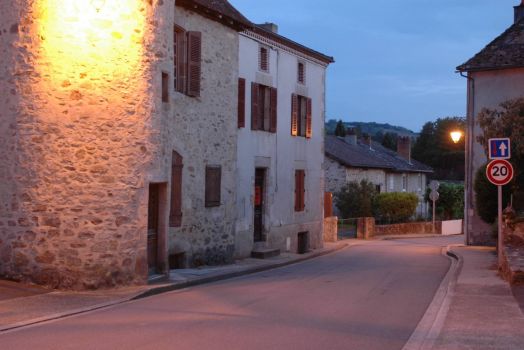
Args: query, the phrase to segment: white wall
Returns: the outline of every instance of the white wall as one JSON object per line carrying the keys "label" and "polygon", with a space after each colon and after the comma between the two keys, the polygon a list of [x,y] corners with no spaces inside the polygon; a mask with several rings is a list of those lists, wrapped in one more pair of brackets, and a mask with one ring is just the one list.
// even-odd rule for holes
{"label": "white wall", "polygon": [[[322,171],[325,110],[324,94],[325,88],[325,67],[309,60],[304,60],[306,64],[306,86],[300,86],[297,82],[297,55],[271,45],[269,73],[259,72],[258,67],[259,42],[245,35],[240,35],[240,65],[239,76],[246,79],[246,127],[238,130],[238,188],[236,238],[236,249],[238,257],[247,256],[253,247],[253,214],[254,176],[256,167],[267,168],[266,191],[266,213],[264,222],[268,245],[277,248],[286,249],[286,240],[290,238],[292,251],[296,248],[296,236],[298,232],[309,231],[311,248],[317,248],[322,246],[324,176]],[[251,130],[251,82],[258,83],[278,88],[277,133]],[[295,93],[312,98],[313,116],[312,126],[313,134],[311,139],[291,136],[291,93]],[[296,169],[306,169],[306,208],[304,212],[294,212],[294,175]]]}

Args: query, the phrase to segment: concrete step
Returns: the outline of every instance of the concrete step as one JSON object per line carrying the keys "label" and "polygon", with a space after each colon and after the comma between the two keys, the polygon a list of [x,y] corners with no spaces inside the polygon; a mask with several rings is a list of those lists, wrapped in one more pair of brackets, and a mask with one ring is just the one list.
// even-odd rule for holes
{"label": "concrete step", "polygon": [[253,258],[260,259],[266,259],[278,256],[280,255],[280,249],[264,248],[257,248],[259,249],[254,249],[251,254],[252,259]]}

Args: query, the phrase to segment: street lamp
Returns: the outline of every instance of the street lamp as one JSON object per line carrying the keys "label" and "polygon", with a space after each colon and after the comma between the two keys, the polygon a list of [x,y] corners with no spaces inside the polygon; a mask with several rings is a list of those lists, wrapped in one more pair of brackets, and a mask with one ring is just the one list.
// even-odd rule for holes
{"label": "street lamp", "polygon": [[456,130],[458,131],[452,131],[450,134],[452,141],[456,144],[460,142],[463,136],[463,133],[464,132]]}

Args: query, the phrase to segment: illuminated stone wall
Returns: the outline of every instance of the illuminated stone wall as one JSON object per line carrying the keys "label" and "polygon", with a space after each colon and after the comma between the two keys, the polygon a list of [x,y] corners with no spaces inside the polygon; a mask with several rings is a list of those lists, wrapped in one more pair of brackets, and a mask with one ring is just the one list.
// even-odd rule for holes
{"label": "illuminated stone wall", "polygon": [[153,133],[155,122],[161,115],[154,106],[158,90],[152,78],[152,64],[155,60],[155,39],[150,28],[161,12],[142,0],[113,0],[97,1],[75,0],[13,0],[0,3],[0,276],[21,280],[28,280],[53,287],[77,289],[109,287],[114,285],[144,282],[147,276],[146,248],[148,185],[156,157],[161,151]]}

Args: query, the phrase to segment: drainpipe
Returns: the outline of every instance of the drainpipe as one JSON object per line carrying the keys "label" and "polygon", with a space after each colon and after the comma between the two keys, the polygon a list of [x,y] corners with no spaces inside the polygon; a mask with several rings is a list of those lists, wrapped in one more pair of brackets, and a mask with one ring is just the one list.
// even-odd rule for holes
{"label": "drainpipe", "polygon": [[473,208],[473,176],[474,178],[472,162],[473,158],[474,130],[475,125],[474,118],[475,85],[475,80],[469,74],[465,74],[461,71],[458,71],[461,77],[466,78],[468,82],[467,97],[467,117],[466,121],[467,127],[465,135],[465,185],[466,183],[465,191],[464,228],[466,245],[471,245],[471,232],[472,226],[471,219],[474,215]]}

